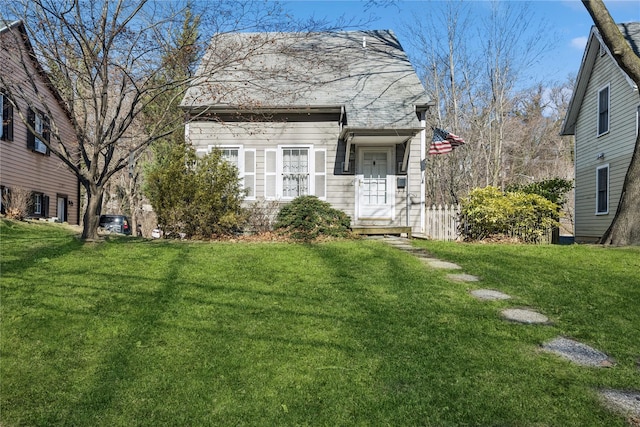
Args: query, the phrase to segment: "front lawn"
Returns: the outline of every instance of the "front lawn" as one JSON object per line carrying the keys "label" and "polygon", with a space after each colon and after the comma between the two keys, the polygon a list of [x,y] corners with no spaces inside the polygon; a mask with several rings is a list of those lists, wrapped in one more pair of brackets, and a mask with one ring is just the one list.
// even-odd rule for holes
{"label": "front lawn", "polygon": [[[304,425],[557,426],[624,426],[626,420],[598,404],[597,388],[640,389],[637,361],[640,356],[640,250],[579,246],[495,246],[415,241],[444,259],[462,265],[466,273],[482,276],[482,282],[469,284],[450,282],[443,271],[430,269],[413,256],[374,240],[339,241],[317,244],[164,242],[126,238],[83,244],[62,227],[0,220],[0,426],[17,426]],[[618,362],[612,369],[581,368],[538,349],[541,343],[560,335],[573,337],[608,353]],[[530,306],[551,317],[552,326],[525,326],[501,320],[500,308]],[[514,295],[512,301],[482,302],[469,295],[468,290],[484,286]]]}

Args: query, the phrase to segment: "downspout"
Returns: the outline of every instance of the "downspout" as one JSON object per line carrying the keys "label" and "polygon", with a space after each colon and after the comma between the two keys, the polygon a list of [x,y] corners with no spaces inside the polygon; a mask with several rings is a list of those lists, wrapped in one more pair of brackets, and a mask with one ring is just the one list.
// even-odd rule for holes
{"label": "downspout", "polygon": [[422,111],[420,115],[420,125],[422,128],[420,138],[420,162],[421,166],[420,195],[419,199],[420,201],[420,233],[425,234],[425,209],[426,205],[425,194],[426,186],[425,182],[426,166],[426,111]]}

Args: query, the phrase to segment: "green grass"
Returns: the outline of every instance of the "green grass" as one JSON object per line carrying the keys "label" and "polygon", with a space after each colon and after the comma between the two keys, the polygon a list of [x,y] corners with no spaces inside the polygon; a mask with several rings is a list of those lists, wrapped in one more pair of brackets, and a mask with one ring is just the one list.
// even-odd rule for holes
{"label": "green grass", "polygon": [[[636,360],[640,357],[640,250],[579,246],[512,246],[414,242],[484,280],[477,284],[449,283],[443,271],[429,269],[414,257],[377,241],[343,241],[318,244],[252,243],[185,243],[116,238],[97,244],[83,244],[62,227],[0,221],[1,276],[0,281],[0,426],[308,425],[547,426],[625,426],[625,420],[598,404],[597,388],[640,389]],[[541,343],[560,335],[571,336],[606,352],[618,361],[613,369],[582,368],[538,350]],[[499,310],[508,306],[533,307],[552,318],[552,326],[525,326],[501,320]],[[513,294],[513,301],[485,302],[474,300],[467,291],[483,286]]]}

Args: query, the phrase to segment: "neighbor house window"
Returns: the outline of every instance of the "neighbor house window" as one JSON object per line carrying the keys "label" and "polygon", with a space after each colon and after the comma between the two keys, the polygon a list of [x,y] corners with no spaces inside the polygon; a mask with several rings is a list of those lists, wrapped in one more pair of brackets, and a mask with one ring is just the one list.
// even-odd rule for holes
{"label": "neighbor house window", "polygon": [[597,168],[596,173],[596,214],[607,214],[609,209],[609,166],[605,165]]}
{"label": "neighbor house window", "polygon": [[611,87],[607,86],[598,92],[598,135],[606,134],[609,130],[610,110],[610,88]]}
{"label": "neighbor house window", "polygon": [[313,150],[313,146],[304,146],[288,147],[284,146],[274,150],[265,150],[265,199],[284,199],[288,200],[305,195],[314,195],[320,198],[326,198],[326,168],[325,164],[326,154],[325,150]]}
{"label": "neighbor house window", "polygon": [[44,154],[48,154],[49,151],[45,143],[50,141],[50,123],[49,118],[45,116],[42,112],[29,109],[27,115],[28,124],[35,130],[35,134],[28,128],[27,137],[27,146],[32,150]]}
{"label": "neighbor house window", "polygon": [[39,216],[43,214],[43,194],[39,193],[34,193],[33,196],[33,214]]}
{"label": "neighbor house window", "polygon": [[11,104],[6,96],[2,93],[0,93],[0,122],[2,125],[0,129],[0,139],[3,140],[9,141],[13,140],[13,109]]}

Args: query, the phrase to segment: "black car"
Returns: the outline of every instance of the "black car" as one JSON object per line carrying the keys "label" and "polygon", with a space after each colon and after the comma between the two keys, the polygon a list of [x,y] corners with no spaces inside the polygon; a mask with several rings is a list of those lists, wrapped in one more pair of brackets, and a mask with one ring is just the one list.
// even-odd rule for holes
{"label": "black car", "polygon": [[131,227],[131,223],[128,217],[121,215],[100,215],[99,226],[107,232],[124,234],[127,235],[131,235],[132,232]]}

